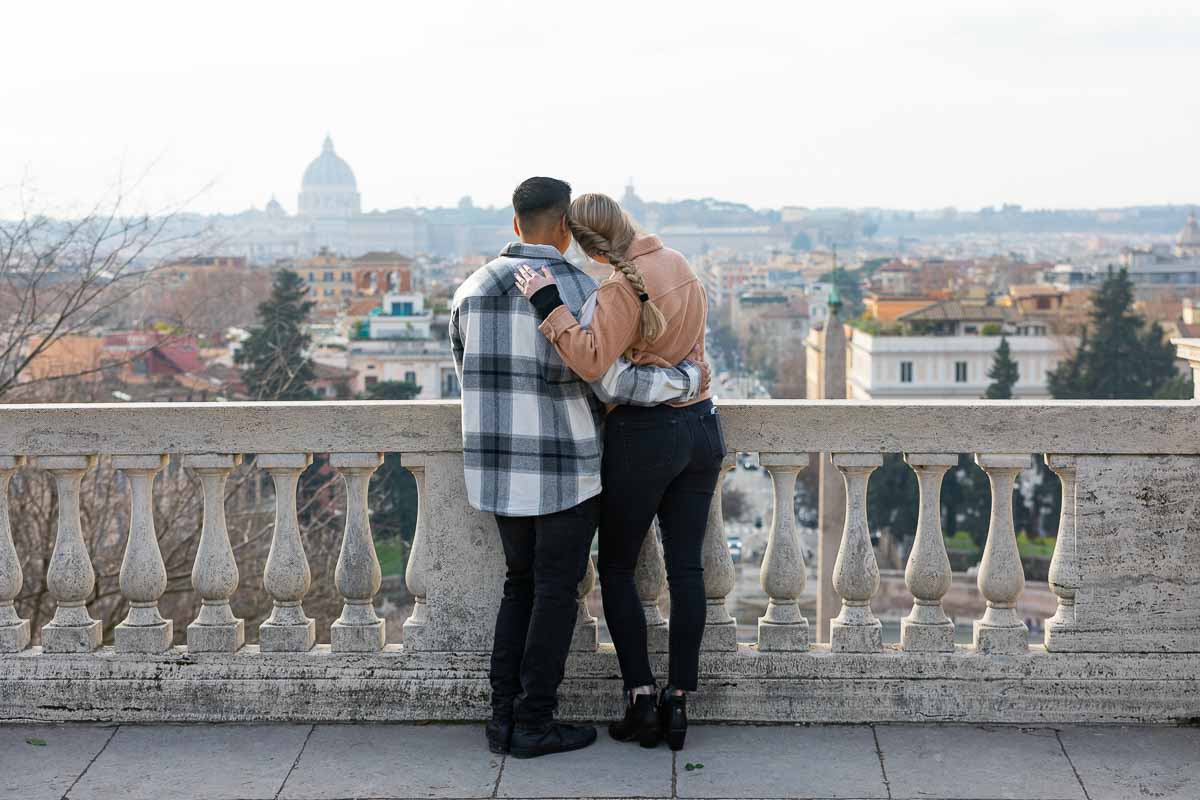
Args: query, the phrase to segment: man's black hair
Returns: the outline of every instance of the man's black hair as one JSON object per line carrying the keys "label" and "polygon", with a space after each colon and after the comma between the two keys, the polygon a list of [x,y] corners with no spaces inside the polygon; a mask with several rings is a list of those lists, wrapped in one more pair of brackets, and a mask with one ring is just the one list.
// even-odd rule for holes
{"label": "man's black hair", "polygon": [[522,226],[537,226],[557,220],[568,212],[571,198],[571,186],[564,181],[547,177],[532,177],[522,182],[513,192],[512,204],[517,217]]}

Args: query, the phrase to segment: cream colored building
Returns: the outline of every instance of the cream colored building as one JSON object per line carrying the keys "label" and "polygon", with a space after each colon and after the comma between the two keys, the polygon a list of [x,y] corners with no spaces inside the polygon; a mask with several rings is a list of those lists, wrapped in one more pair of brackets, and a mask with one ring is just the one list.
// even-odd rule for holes
{"label": "cream colored building", "polygon": [[[988,376],[1001,336],[961,335],[875,336],[847,326],[847,395],[850,400],[981,398],[990,383]],[[1046,377],[1074,347],[1074,339],[1044,335],[1013,335],[1007,337],[1013,359],[1018,363],[1019,379],[1012,392],[1017,399],[1049,399]]]}

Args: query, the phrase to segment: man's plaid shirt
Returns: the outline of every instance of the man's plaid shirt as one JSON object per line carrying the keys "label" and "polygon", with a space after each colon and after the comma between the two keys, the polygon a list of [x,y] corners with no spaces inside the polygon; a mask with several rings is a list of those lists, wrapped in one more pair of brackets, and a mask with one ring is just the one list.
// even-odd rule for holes
{"label": "man's plaid shirt", "polygon": [[573,507],[601,492],[601,470],[603,407],[600,401],[636,405],[651,405],[692,398],[700,384],[700,369],[690,362],[671,368],[632,365],[622,357],[601,380],[590,386],[567,367],[550,342],[539,331],[535,309],[515,286],[515,270],[525,263],[537,271],[546,266],[557,281],[562,302],[577,316],[598,284],[569,262],[552,246],[511,243],[493,261],[473,273],[458,289],[452,302],[449,335],[462,390],[462,420],[465,475],[469,503],[479,510],[507,516],[540,516]]}

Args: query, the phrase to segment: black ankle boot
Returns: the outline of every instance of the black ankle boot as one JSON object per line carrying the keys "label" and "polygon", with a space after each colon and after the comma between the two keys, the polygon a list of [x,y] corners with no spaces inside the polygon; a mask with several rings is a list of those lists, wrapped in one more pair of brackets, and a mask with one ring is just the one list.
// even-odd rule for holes
{"label": "black ankle boot", "polygon": [[597,736],[595,728],[589,725],[576,725],[558,722],[551,722],[535,727],[518,723],[513,731],[510,748],[510,753],[513,757],[523,759],[581,749],[593,743]]}
{"label": "black ankle boot", "polygon": [[660,736],[666,741],[673,752],[683,749],[688,727],[686,707],[686,695],[675,695],[671,687],[665,687],[659,698],[658,716]]}
{"label": "black ankle boot", "polygon": [[615,740],[624,742],[638,741],[642,747],[649,748],[656,747],[659,739],[659,726],[654,694],[638,694],[627,708],[624,718],[620,721],[610,724],[609,729],[610,736]]}
{"label": "black ankle boot", "polygon": [[513,732],[513,722],[512,718],[493,717],[487,724],[485,730],[489,751],[495,754],[508,754],[510,750],[510,745]]}

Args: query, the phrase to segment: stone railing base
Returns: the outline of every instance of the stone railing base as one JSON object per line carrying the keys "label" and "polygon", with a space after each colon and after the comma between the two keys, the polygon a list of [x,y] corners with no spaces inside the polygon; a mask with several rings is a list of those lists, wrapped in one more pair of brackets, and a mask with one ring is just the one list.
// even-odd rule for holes
{"label": "stone railing base", "polygon": [[[1146,654],[1054,654],[1033,646],[1027,654],[983,657],[960,647],[952,653],[834,653],[819,645],[808,652],[764,653],[743,645],[737,652],[703,654],[700,691],[689,702],[689,714],[697,721],[780,722],[893,722],[948,721],[994,723],[1185,723],[1200,720],[1200,653]],[[264,654],[251,645],[234,654],[188,654],[184,647],[162,655],[118,655],[109,647],[92,654],[45,654],[38,648],[0,657],[0,721],[229,722],[274,721],[336,722],[485,719],[490,711],[486,653],[407,652],[395,645],[373,654],[335,654],[324,644],[304,654]],[[607,645],[597,653],[573,653],[561,694],[564,718],[598,720],[616,718],[620,708],[620,683],[615,655]],[[665,656],[654,656],[655,670],[665,669]]]}

